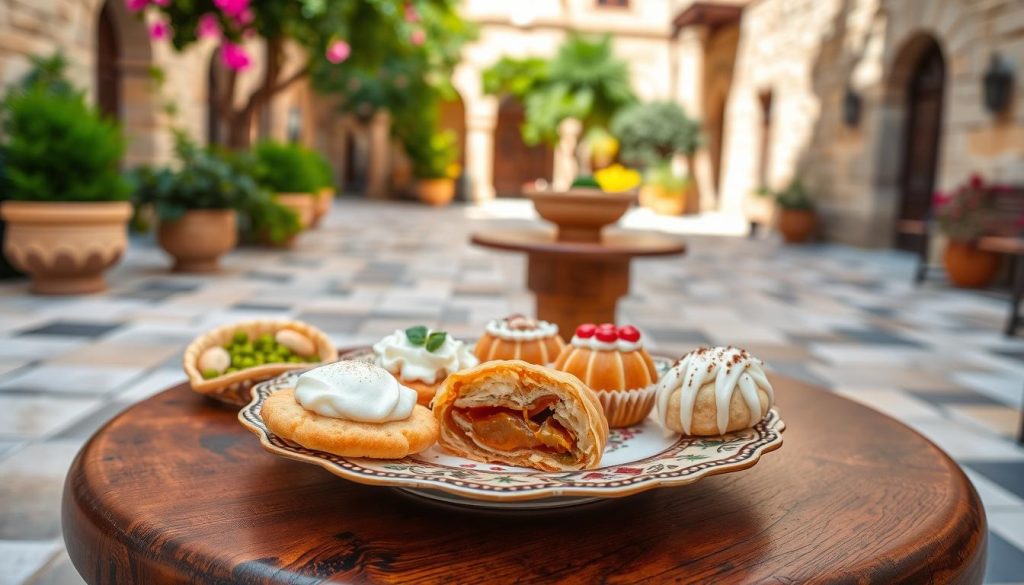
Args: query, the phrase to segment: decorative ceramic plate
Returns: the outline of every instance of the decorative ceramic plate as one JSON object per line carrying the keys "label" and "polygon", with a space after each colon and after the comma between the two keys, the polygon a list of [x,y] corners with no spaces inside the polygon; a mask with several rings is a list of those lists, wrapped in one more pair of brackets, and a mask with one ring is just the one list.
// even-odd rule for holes
{"label": "decorative ceramic plate", "polygon": [[[261,417],[261,409],[266,397],[277,390],[293,387],[301,371],[293,371],[252,387],[252,401],[239,412],[240,422],[257,435],[265,449],[277,455],[318,465],[343,478],[360,483],[401,488],[415,495],[456,505],[492,508],[546,508],[570,506],[634,494],[658,487],[686,485],[710,475],[744,470],[754,465],[762,454],[781,447],[784,424],[775,408],[754,428],[718,437],[686,437],[666,434],[651,417],[635,427],[611,430],[600,469],[563,472],[547,472],[505,465],[484,463],[449,454],[437,445],[421,453],[397,460],[384,460],[342,457],[305,448],[276,436],[267,429]],[[655,357],[660,373],[671,365],[671,361]],[[365,359],[365,350],[342,355],[350,359]]]}

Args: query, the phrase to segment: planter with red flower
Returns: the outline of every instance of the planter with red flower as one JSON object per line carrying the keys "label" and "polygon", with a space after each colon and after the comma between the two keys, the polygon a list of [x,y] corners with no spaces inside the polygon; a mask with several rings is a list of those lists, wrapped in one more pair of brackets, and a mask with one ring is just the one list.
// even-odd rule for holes
{"label": "planter with red flower", "polygon": [[949,279],[955,286],[965,288],[983,288],[993,283],[999,269],[999,256],[995,253],[979,249],[977,243],[980,238],[990,233],[994,219],[990,190],[979,175],[973,175],[967,183],[958,187],[952,194],[935,193],[936,216],[940,232],[949,239],[943,256],[944,265]]}

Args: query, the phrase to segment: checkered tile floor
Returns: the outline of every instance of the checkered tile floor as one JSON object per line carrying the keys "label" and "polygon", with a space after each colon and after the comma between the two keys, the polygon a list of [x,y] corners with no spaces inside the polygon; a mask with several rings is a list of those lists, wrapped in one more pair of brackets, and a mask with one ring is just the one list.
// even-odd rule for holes
{"label": "checkered tile floor", "polygon": [[[494,216],[530,217],[523,202],[436,210],[410,204],[374,204],[345,200],[321,228],[304,235],[295,251],[239,250],[228,258],[223,275],[190,276],[167,273],[168,261],[148,239],[136,239],[124,263],[110,275],[109,293],[76,299],[27,296],[23,282],[0,284],[0,584],[81,584],[62,547],[58,502],[66,467],[87,437],[123,408],[183,379],[178,356],[196,334],[217,325],[254,317],[292,317],[309,321],[329,332],[339,346],[367,343],[414,321],[442,327],[458,336],[475,337],[486,320],[510,312],[531,312],[532,301],[523,284],[523,258],[469,247],[465,240],[469,230],[522,220]],[[692,235],[687,258],[634,263],[634,292],[620,304],[620,320],[638,324],[661,350],[681,353],[703,343],[744,345],[777,371],[814,382],[893,416],[928,436],[961,463],[983,498],[990,524],[988,583],[1024,582],[1024,450],[1013,443],[1024,387],[1024,339],[1005,339],[1000,333],[1006,301],[995,296],[951,290],[938,281],[918,290],[909,285],[913,260],[907,254],[829,246],[784,249],[771,241]],[[708,221],[651,219],[641,211],[628,218],[630,224],[651,223],[685,232],[705,231]]]}

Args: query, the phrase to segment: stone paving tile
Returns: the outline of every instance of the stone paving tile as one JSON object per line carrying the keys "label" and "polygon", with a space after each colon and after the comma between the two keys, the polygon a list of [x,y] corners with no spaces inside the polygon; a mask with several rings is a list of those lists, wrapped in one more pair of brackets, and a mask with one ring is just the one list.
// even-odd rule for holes
{"label": "stone paving tile", "polygon": [[[111,292],[76,299],[28,296],[24,282],[0,283],[0,522],[0,578],[36,584],[81,584],[59,544],[58,498],[63,475],[78,446],[105,421],[126,406],[186,380],[179,364],[182,350],[196,336],[210,328],[243,319],[298,318],[323,328],[340,348],[368,344],[389,333],[418,323],[443,327],[461,340],[476,337],[488,320],[515,312],[532,313],[532,297],[525,285],[525,262],[522,255],[489,251],[467,245],[468,231],[525,223],[533,214],[526,202],[435,210],[412,205],[371,204],[341,199],[325,227],[302,235],[293,251],[241,248],[226,258],[221,275],[191,275],[167,273],[168,261],[149,238],[134,239],[124,262],[110,274]],[[766,361],[770,371],[835,391],[917,428],[964,465],[993,519],[987,582],[1012,582],[1024,574],[1020,532],[1015,528],[1024,513],[1024,450],[1011,439],[1024,388],[1024,338],[1003,338],[1000,331],[1006,308],[1003,296],[948,289],[939,275],[920,289],[910,284],[914,258],[904,253],[824,245],[790,248],[762,239],[691,236],[685,259],[635,261],[632,292],[620,303],[620,319],[640,326],[654,351],[678,356],[701,344],[741,344]],[[631,226],[646,217],[642,211],[626,217]],[[675,229],[671,218],[655,218],[665,229]]]}

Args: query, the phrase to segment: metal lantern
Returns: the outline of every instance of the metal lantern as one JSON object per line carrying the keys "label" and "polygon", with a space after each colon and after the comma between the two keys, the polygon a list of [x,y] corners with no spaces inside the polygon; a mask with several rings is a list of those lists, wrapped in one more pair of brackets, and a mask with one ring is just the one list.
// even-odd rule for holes
{"label": "metal lantern", "polygon": [[858,126],[860,119],[862,108],[862,98],[860,94],[855,91],[852,87],[847,87],[843,100],[842,109],[843,121],[845,125],[852,128]]}
{"label": "metal lantern", "polygon": [[993,114],[998,114],[1006,109],[1010,102],[1012,95],[1014,83],[1014,71],[1009,61],[999,53],[994,53],[991,57],[986,71],[983,78],[983,92],[986,109]]}

